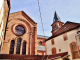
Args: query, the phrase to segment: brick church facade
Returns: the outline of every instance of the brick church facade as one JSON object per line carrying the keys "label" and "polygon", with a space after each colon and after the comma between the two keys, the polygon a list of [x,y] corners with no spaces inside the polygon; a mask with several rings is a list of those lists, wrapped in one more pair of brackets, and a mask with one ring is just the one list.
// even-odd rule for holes
{"label": "brick church facade", "polygon": [[32,20],[24,11],[18,11],[20,12],[11,13],[9,16],[9,17],[7,25],[6,34],[5,39],[3,45],[2,51],[1,54],[19,54],[24,55],[22,54],[29,55],[38,55],[36,54],[40,55],[44,55],[45,53],[45,48],[43,52],[42,50],[37,50],[37,45],[40,46],[44,46],[45,47],[45,45],[43,41],[47,38],[37,37],[37,23]]}

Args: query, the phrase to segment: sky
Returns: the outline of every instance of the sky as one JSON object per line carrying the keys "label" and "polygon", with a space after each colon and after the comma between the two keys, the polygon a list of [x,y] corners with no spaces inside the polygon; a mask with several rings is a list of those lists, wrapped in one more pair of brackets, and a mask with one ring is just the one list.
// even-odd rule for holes
{"label": "sky", "polygon": [[[68,21],[78,23],[80,23],[80,0],[39,0],[40,9],[42,18],[43,25],[45,36],[51,37],[49,36],[53,35],[51,33],[52,29],[51,25],[53,22],[54,12],[56,11],[62,22],[65,23]],[[44,36],[42,27],[40,15],[39,11],[38,2],[37,0],[11,0],[11,8],[10,13],[21,11],[23,10],[26,14],[34,20],[37,24],[37,34],[39,35],[43,35]]]}

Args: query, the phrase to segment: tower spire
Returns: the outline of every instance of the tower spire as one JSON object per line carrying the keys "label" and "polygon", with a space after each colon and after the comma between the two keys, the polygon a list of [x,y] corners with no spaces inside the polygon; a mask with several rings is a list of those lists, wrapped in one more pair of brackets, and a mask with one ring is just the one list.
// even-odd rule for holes
{"label": "tower spire", "polygon": [[63,25],[64,23],[60,21],[60,19],[55,10],[53,21],[53,24],[51,25],[52,27],[52,32],[51,30],[52,34],[52,35],[58,31]]}
{"label": "tower spire", "polygon": [[56,12],[55,10],[53,21],[53,23],[57,21],[60,21],[61,22],[59,17]]}

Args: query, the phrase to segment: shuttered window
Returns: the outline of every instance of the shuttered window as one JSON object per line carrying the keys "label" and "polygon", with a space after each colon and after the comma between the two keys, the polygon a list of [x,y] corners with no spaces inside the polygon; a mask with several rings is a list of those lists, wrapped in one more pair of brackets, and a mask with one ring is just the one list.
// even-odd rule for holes
{"label": "shuttered window", "polygon": [[52,46],[54,43],[54,39],[51,40]]}
{"label": "shuttered window", "polygon": [[68,39],[66,32],[64,35],[63,33],[63,37],[64,41],[68,40]]}

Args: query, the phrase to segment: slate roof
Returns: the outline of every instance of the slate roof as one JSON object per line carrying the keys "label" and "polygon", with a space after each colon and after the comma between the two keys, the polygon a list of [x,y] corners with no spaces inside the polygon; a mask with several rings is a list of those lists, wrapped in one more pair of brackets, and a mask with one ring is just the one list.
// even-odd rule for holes
{"label": "slate roof", "polygon": [[67,21],[59,30],[46,40],[44,41],[46,41],[53,38],[58,36],[64,33],[74,29],[78,27],[80,27],[80,23],[76,23]]}
{"label": "slate roof", "polygon": [[53,21],[54,24],[56,21],[60,21],[61,23],[60,18],[57,14],[55,10]]}

